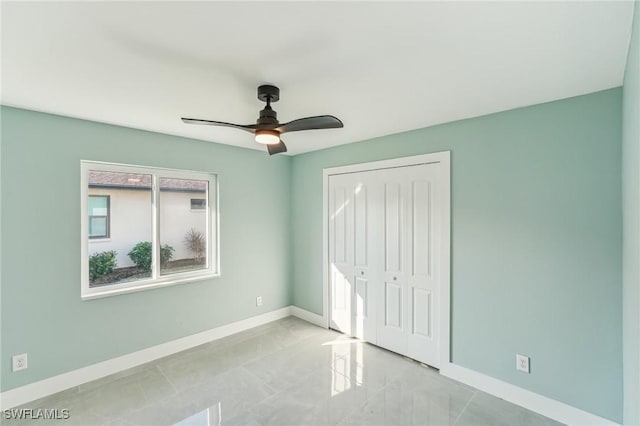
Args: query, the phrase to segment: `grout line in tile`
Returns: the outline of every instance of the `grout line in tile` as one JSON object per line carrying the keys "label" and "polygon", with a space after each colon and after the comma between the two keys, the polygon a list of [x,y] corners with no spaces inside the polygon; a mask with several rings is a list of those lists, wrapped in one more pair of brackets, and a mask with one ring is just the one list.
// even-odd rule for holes
{"label": "grout line in tile", "polygon": [[262,384],[268,388],[273,391],[273,394],[265,399],[267,399],[273,395],[277,394],[279,391],[270,385],[261,378],[248,369],[243,365],[240,365],[242,366],[237,367],[242,369],[246,372],[252,377],[256,379]]}
{"label": "grout line in tile", "polygon": [[155,367],[158,371],[165,379],[169,384],[173,390],[173,394],[171,395],[176,395],[178,392],[178,390],[174,383],[173,383],[165,373],[160,367],[161,366],[157,365]]}
{"label": "grout line in tile", "polygon": [[467,402],[456,418],[453,423],[453,426],[455,426],[470,404],[472,400],[476,397],[477,391],[473,391],[472,395]]}

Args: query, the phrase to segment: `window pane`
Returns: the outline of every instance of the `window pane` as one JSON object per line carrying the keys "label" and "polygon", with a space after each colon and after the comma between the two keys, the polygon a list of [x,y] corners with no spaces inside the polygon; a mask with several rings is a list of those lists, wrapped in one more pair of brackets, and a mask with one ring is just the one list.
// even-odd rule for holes
{"label": "window pane", "polygon": [[108,196],[89,196],[88,201],[88,206],[89,216],[108,216]]}
{"label": "window pane", "polygon": [[88,222],[89,228],[89,238],[109,238],[109,195],[90,195],[88,198],[88,214],[89,218]]}
{"label": "window pane", "polygon": [[105,216],[102,217],[98,216],[90,216],[89,221],[89,237],[97,238],[98,237],[107,237],[107,217]]}
{"label": "window pane", "polygon": [[191,209],[198,210],[202,210],[206,209],[206,201],[204,198],[200,199],[201,198],[196,199],[192,198],[190,201],[191,203]]}
{"label": "window pane", "polygon": [[202,211],[193,211],[191,199],[202,199],[204,203],[201,208],[208,212],[206,201],[208,197],[208,181],[200,180],[160,178],[160,200],[159,204],[160,214],[160,237],[161,275],[198,270],[207,268],[207,251],[208,247],[207,228],[207,214],[202,214]]}
{"label": "window pane", "polygon": [[[151,277],[152,206],[151,175],[100,171],[88,171],[89,184],[88,189],[89,239],[88,243],[89,263],[89,287],[95,287],[138,280]],[[108,240],[97,238],[108,236]]]}

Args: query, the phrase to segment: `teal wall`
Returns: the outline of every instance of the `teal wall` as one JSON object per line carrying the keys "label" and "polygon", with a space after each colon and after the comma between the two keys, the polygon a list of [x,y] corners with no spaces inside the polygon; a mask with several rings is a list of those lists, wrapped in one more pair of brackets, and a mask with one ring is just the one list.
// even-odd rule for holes
{"label": "teal wall", "polygon": [[[293,205],[293,285],[294,305],[322,314],[322,168],[448,150],[452,153],[452,362],[616,421],[621,421],[622,406],[621,265],[622,230],[621,219],[621,89],[617,88],[584,96],[470,119],[295,156],[292,165]],[[531,375],[515,371],[515,353],[531,356]]]}
{"label": "teal wall", "polygon": [[[1,390],[6,390],[101,361],[286,306],[291,303],[290,274],[290,156],[271,157],[262,152],[11,108],[2,107],[1,147],[2,239]],[[87,301],[80,301],[80,159],[213,172],[219,175],[220,195],[221,278],[206,281]],[[24,352],[29,354],[29,369],[20,372],[10,373],[10,356]],[[256,309],[255,298],[263,295],[264,305]]]}
{"label": "teal wall", "polygon": [[640,11],[640,3],[636,1],[634,10],[633,29],[625,73],[623,93],[623,162],[622,166],[623,210],[623,304],[624,390],[624,424],[633,425],[640,425],[640,171]]}
{"label": "teal wall", "polygon": [[[322,168],[448,150],[452,156],[452,356],[455,363],[614,420],[622,421],[622,198],[620,182],[622,170],[622,89],[613,90],[451,123],[291,157],[270,157],[261,152],[23,110],[3,107],[0,158],[2,285],[1,390],[5,390],[294,303],[317,314],[322,312],[322,257],[321,246]],[[82,302],[80,298],[79,159],[85,159],[215,172],[220,181],[221,275],[219,279]],[[624,97],[626,117],[638,109],[637,63],[628,67]],[[637,165],[625,157],[625,192],[635,180],[636,187],[624,201],[638,208]],[[638,120],[625,123],[625,149],[638,149]],[[29,370],[10,373],[10,355],[29,352]],[[532,373],[527,375],[514,371],[516,352],[531,356]],[[262,309],[254,306],[257,294],[264,297]],[[638,293],[637,281],[629,289]]]}

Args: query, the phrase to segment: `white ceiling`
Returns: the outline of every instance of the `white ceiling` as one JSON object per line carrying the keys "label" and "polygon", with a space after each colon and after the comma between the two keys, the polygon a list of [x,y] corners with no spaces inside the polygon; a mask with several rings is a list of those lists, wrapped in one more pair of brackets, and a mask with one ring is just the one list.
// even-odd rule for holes
{"label": "white ceiling", "polygon": [[91,2],[2,2],[2,104],[261,150],[248,133],[232,129],[182,124],[181,116],[253,124],[263,104],[256,99],[256,87],[267,82],[281,87],[281,100],[273,106],[282,122],[311,115],[332,114],[344,120],[345,128],[286,134],[284,139],[293,154],[616,87],[622,84],[630,34],[633,2],[525,2],[172,2]]}

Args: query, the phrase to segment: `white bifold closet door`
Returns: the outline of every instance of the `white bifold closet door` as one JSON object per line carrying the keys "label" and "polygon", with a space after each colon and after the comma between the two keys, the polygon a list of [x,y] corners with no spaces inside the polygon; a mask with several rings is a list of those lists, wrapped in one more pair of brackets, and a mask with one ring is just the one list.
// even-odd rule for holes
{"label": "white bifold closet door", "polygon": [[331,309],[331,327],[396,352],[436,367],[440,364],[440,354],[438,330],[440,291],[439,251],[440,225],[438,198],[438,179],[440,163],[426,164],[329,176],[329,242]]}
{"label": "white bifold closet door", "polygon": [[377,194],[371,180],[375,177],[368,172],[330,176],[329,207],[330,211],[329,240],[329,257],[331,261],[330,279],[331,289],[331,327],[344,333],[376,343],[376,291],[372,278],[375,273],[373,266],[377,263],[379,255],[375,249],[380,243],[379,236],[375,227],[376,221],[372,198]]}

